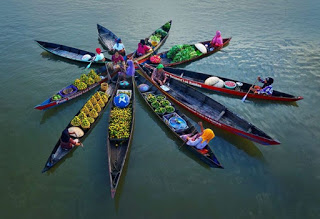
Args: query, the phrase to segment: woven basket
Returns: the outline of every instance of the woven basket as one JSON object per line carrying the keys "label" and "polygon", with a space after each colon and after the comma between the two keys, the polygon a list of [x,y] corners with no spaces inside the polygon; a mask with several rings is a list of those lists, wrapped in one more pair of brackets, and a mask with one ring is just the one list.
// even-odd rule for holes
{"label": "woven basket", "polygon": [[106,91],[108,88],[108,83],[102,83],[101,86],[101,90]]}

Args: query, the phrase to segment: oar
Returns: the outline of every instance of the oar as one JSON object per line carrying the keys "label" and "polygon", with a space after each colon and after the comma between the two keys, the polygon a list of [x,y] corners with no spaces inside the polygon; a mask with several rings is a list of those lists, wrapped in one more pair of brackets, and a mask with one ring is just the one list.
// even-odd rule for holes
{"label": "oar", "polygon": [[90,68],[91,65],[94,61],[96,56],[95,55],[87,66],[86,69]]}
{"label": "oar", "polygon": [[[185,141],[184,142],[179,148],[179,151],[188,141],[188,139]],[[194,130],[191,134],[190,136],[192,136],[197,130],[195,128]]]}
{"label": "oar", "polygon": [[251,89],[252,88],[253,88],[258,79],[256,79],[256,80],[252,86],[251,86],[246,94],[242,99],[242,102],[244,102],[247,96]]}

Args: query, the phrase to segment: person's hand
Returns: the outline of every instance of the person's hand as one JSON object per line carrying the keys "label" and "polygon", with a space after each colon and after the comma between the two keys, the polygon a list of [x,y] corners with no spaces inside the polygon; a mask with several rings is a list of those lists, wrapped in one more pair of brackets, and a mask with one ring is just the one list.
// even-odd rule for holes
{"label": "person's hand", "polygon": [[257,79],[260,81],[261,79],[259,75]]}
{"label": "person's hand", "polygon": [[202,126],[203,125],[201,121],[199,121],[198,124],[200,126]]}

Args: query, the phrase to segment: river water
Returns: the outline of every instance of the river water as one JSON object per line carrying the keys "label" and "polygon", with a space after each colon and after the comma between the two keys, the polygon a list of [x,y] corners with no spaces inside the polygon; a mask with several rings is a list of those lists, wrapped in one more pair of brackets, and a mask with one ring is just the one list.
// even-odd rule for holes
{"label": "river water", "polygon": [[[1,140],[0,155],[1,218],[200,218],[320,218],[320,145],[319,104],[320,92],[320,2],[316,0],[301,1],[297,0],[232,0],[198,1],[194,0],[158,1],[109,1],[93,0],[89,1],[5,0],[0,7],[0,50],[2,55],[0,79],[2,83],[0,101]],[[178,150],[180,143],[145,105],[141,98],[137,98],[135,131],[129,159],[115,200],[111,200],[106,149],[107,110],[94,129],[84,142],[85,148],[78,148],[60,165],[49,173],[41,174],[42,169],[62,130],[90,96],[92,92],[61,106],[45,111],[38,111],[32,108],[84,73],[85,65],[67,62],[43,51],[33,40],[54,42],[91,51],[100,46],[97,37],[96,23],[102,24],[122,38],[128,52],[135,50],[137,43],[171,18],[173,22],[170,36],[160,51],[165,51],[175,44],[192,43],[211,39],[216,30],[221,30],[223,37],[232,37],[230,45],[220,52],[183,67],[190,70],[205,72],[253,83],[257,76],[272,76],[275,80],[274,89],[304,97],[300,102],[284,104],[277,102],[254,101],[242,103],[240,99],[208,92],[207,94],[282,143],[275,146],[263,146],[223,131],[204,122],[205,127],[212,128],[216,134],[210,145],[225,169],[210,169],[200,163],[184,149]],[[186,112],[196,125],[198,119]]]}

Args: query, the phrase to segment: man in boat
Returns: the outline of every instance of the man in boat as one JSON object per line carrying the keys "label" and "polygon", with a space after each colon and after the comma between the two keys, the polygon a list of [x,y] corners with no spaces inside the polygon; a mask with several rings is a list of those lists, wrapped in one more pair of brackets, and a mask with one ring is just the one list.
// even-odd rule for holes
{"label": "man in boat", "polygon": [[260,82],[264,84],[263,85],[262,87],[258,86],[254,86],[254,88],[251,87],[250,90],[254,92],[256,94],[272,95],[273,91],[273,89],[272,84],[274,80],[272,79],[274,78],[268,77],[263,80],[262,80],[259,75],[259,77],[256,79]]}
{"label": "man in boat", "polygon": [[138,43],[138,47],[136,53],[137,56],[141,56],[146,54],[147,53],[151,50],[151,47],[147,46],[145,42],[145,40],[141,39],[139,45]]}
{"label": "man in boat", "polygon": [[216,31],[216,35],[215,35],[210,43],[211,47],[217,48],[221,49],[223,46],[223,40],[221,34],[221,32],[220,31]]}
{"label": "man in boat", "polygon": [[165,72],[163,68],[164,68],[163,64],[160,63],[156,68],[154,68],[153,72],[151,77],[152,81],[156,83],[160,86],[164,85],[166,83],[167,77],[165,74]]}
{"label": "man in boat", "polygon": [[185,143],[190,146],[196,147],[197,149],[202,150],[201,153],[203,152],[205,153],[209,152],[205,149],[204,149],[206,145],[210,144],[209,143],[215,136],[214,132],[210,129],[204,129],[203,126],[202,122],[198,122],[199,126],[200,124],[201,132],[191,137],[192,133],[190,134],[180,136],[184,141],[188,141]]}
{"label": "man in boat", "polygon": [[102,53],[100,48],[96,48],[96,51],[97,53],[95,57],[95,61],[98,62],[105,62],[105,58],[103,54],[104,53]]}
{"label": "man in boat", "polygon": [[121,38],[119,38],[116,40],[116,44],[114,45],[112,51],[113,49],[113,52],[117,51],[123,56],[125,56],[126,52],[125,54],[125,48],[121,40]]}

